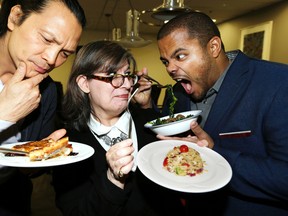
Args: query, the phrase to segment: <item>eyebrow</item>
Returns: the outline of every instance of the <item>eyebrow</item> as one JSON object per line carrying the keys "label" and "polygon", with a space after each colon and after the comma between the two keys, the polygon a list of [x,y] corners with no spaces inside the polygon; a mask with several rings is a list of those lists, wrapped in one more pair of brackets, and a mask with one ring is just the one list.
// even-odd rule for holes
{"label": "eyebrow", "polygon": [[[171,55],[170,58],[172,58],[179,52],[185,50],[184,48],[180,48],[176,49]],[[160,57],[160,60],[163,61],[168,60],[162,57]]]}
{"label": "eyebrow", "polygon": [[[52,34],[51,37],[52,35],[52,40],[55,41],[56,44],[60,45],[61,43],[62,42],[58,41],[56,37]],[[68,53],[73,54],[77,51],[75,50],[61,49],[63,50],[61,51],[70,52]]]}

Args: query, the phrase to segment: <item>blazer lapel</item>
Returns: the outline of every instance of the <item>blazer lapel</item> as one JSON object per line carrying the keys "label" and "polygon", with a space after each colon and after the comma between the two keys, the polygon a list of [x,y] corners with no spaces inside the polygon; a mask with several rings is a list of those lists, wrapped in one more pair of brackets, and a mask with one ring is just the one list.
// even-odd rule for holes
{"label": "blazer lapel", "polygon": [[248,74],[248,70],[249,58],[245,57],[240,51],[237,57],[232,64],[227,72],[216,98],[213,104],[203,130],[207,131],[210,135],[219,127],[217,127],[221,121],[228,112],[228,111],[234,102],[241,99],[241,93],[245,90],[247,85],[248,85],[251,74]]}

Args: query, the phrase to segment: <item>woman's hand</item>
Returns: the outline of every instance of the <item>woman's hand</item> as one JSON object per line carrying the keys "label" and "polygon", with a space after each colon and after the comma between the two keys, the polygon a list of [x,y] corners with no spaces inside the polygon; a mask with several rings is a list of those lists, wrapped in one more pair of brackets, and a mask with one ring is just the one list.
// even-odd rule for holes
{"label": "woman's hand", "polygon": [[132,100],[132,102],[136,103],[141,106],[140,107],[144,109],[153,107],[152,106],[152,98],[151,100],[152,83],[146,79],[140,76],[144,75],[148,75],[148,71],[147,68],[144,68],[136,74],[138,75],[136,76],[140,77],[139,82],[138,80],[139,87],[138,87],[139,89]]}
{"label": "woman's hand", "polygon": [[193,142],[200,146],[204,146],[213,149],[214,145],[214,142],[212,138],[200,127],[196,121],[192,121],[190,126],[191,130],[194,134],[194,136],[190,135],[189,135],[186,137],[168,137],[160,135],[157,135],[157,138],[163,140],[181,140],[186,141]]}
{"label": "woman's hand", "polygon": [[112,146],[106,153],[106,159],[109,167],[107,172],[107,176],[110,181],[119,187],[123,189],[124,187],[125,179],[132,168],[134,163],[134,158],[132,154],[134,152],[134,148],[132,144],[132,140],[131,139],[127,139]]}

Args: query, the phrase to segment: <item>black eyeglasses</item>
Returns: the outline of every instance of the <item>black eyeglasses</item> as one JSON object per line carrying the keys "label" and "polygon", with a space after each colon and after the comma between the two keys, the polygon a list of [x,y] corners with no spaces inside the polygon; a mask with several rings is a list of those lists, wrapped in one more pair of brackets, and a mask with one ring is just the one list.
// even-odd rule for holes
{"label": "black eyeglasses", "polygon": [[134,86],[138,81],[138,76],[135,74],[129,73],[124,75],[120,74],[115,74],[111,76],[105,76],[91,75],[87,76],[88,78],[93,79],[94,79],[106,82],[111,84],[114,88],[118,88],[122,86],[124,83],[126,77],[132,86]]}

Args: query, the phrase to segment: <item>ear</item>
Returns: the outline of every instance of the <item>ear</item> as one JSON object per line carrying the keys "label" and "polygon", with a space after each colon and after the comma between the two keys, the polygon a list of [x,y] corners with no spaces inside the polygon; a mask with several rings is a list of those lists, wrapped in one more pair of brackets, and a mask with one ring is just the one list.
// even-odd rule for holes
{"label": "ear", "polygon": [[23,14],[22,10],[20,5],[16,5],[12,7],[10,11],[9,18],[8,16],[8,21],[7,25],[9,30],[14,30],[15,27],[18,26],[19,21],[21,17]]}
{"label": "ear", "polygon": [[85,93],[90,93],[90,90],[87,77],[83,75],[79,75],[76,79],[76,81],[80,89]]}
{"label": "ear", "polygon": [[221,38],[217,37],[219,36],[215,36],[211,38],[208,44],[210,52],[211,52],[212,56],[216,58],[217,57],[218,57],[221,52],[222,48],[222,42]]}

